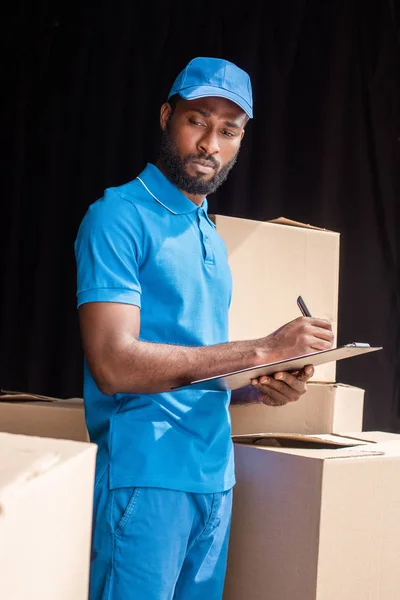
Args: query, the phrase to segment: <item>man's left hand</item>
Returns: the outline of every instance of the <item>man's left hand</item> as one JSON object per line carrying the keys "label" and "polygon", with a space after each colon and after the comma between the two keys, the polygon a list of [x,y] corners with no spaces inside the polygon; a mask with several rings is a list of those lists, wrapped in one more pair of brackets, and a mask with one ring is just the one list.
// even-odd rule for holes
{"label": "man's left hand", "polygon": [[306,383],[314,375],[314,369],[312,365],[309,365],[297,373],[282,372],[278,372],[271,376],[263,376],[257,379],[252,379],[251,384],[258,390],[258,394],[255,400],[256,402],[263,403],[269,406],[282,406],[290,402],[295,402],[306,392],[307,388]]}

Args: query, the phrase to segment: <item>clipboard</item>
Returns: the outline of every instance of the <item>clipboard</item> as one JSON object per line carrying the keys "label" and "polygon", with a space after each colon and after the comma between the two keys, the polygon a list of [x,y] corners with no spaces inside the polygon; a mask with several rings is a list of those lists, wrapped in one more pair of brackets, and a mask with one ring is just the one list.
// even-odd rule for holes
{"label": "clipboard", "polygon": [[[251,380],[266,375],[270,375],[280,371],[294,371],[302,369],[308,365],[317,366],[328,362],[341,360],[377,351],[382,349],[382,347],[373,347],[366,343],[358,343],[354,342],[336,348],[307,354],[282,361],[264,364],[256,367],[251,367],[219,375],[204,379],[193,381],[182,387],[209,390],[233,390],[250,385]],[[180,387],[172,389],[182,389]]]}

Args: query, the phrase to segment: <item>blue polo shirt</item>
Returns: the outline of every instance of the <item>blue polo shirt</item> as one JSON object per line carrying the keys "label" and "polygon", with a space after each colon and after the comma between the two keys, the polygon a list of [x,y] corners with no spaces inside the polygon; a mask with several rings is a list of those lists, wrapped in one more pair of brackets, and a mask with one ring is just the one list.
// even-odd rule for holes
{"label": "blue polo shirt", "polygon": [[[212,345],[228,341],[228,314],[232,284],[225,245],[207,214],[207,200],[199,208],[183,194],[151,163],[135,180],[116,188],[107,189],[103,197],[90,206],[81,224],[75,244],[78,306],[88,302],[115,302],[139,306],[141,311],[140,341],[190,346]],[[229,411],[230,392],[181,389],[173,392],[152,394],[118,394],[107,396],[100,392],[85,362],[84,373],[84,395],[86,419],[91,440],[98,444],[97,477],[109,464],[111,487],[150,486],[202,493],[213,493],[230,489],[235,483]]]}

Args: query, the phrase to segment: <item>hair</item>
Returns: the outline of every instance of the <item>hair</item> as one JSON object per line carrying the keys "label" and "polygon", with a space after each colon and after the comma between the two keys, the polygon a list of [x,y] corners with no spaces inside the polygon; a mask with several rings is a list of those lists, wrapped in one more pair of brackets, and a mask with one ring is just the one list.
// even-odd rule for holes
{"label": "hair", "polygon": [[171,96],[167,101],[171,107],[172,108],[171,115],[173,114],[177,105],[177,104],[181,98],[182,97],[178,94],[175,94]]}

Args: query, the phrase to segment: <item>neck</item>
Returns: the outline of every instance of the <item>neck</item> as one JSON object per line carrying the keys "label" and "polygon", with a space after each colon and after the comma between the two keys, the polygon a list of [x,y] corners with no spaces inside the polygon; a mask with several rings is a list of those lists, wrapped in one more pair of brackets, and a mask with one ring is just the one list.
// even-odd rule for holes
{"label": "neck", "polygon": [[[186,196],[191,201],[198,206],[201,206],[205,198],[205,195],[199,195],[191,194],[185,191],[178,188],[180,192]],[[173,183],[171,180],[167,171],[164,167],[163,163],[159,159],[156,163],[157,168]]]}

